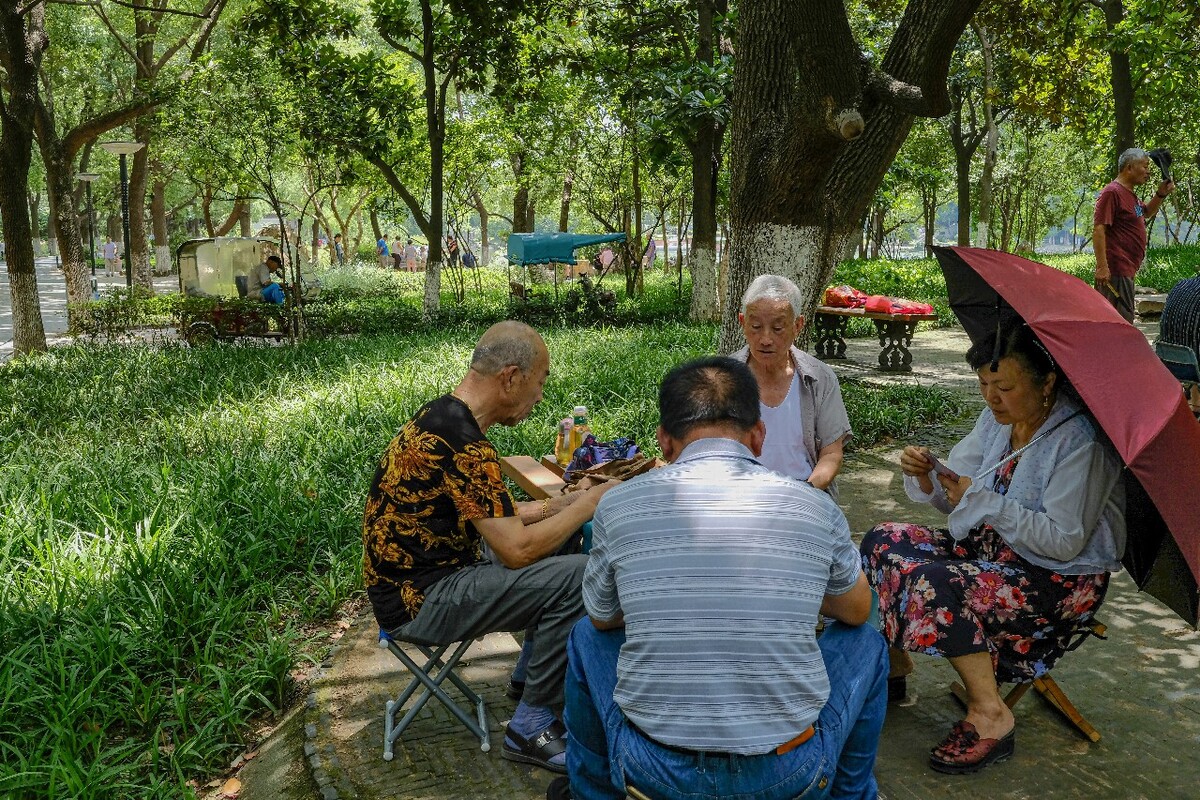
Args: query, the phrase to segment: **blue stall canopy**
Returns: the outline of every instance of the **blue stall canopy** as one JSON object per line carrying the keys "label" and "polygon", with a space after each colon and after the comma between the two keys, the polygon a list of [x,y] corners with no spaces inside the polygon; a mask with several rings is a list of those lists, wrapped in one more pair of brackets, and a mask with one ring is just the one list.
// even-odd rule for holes
{"label": "blue stall canopy", "polygon": [[509,262],[520,265],[556,263],[572,264],[575,260],[574,250],[581,247],[611,242],[623,241],[627,238],[624,233],[592,234],[554,233],[550,234],[528,233],[516,233],[509,236],[507,254]]}

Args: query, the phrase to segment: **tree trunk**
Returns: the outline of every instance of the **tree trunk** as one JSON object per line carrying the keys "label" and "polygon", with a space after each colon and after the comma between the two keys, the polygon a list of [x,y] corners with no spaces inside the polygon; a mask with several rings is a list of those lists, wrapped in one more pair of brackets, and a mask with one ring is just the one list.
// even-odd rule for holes
{"label": "tree trunk", "polygon": [[249,203],[239,201],[241,204],[240,212],[237,217],[241,236],[246,237],[251,237],[251,215]]}
{"label": "tree trunk", "polygon": [[[369,218],[374,236],[376,241],[384,237],[381,228],[378,216],[378,211],[377,207],[373,205],[369,211]],[[430,244],[432,248],[432,241]]]}
{"label": "tree trunk", "polygon": [[578,147],[578,131],[573,131],[570,138],[570,151],[572,156],[564,175],[563,188],[560,206],[560,211],[558,228],[559,232],[567,232],[569,223],[569,215],[572,196],[573,183],[575,178],[575,170],[574,155]]}
{"label": "tree trunk", "polygon": [[939,116],[950,111],[945,82],[952,51],[980,0],[912,0],[907,4],[878,72],[864,65],[841,0],[813,0],[801,16],[787,0],[761,0],[739,10],[738,67],[734,78],[731,153],[732,246],[729,287],[718,350],[727,353],[741,346],[743,339],[737,320],[741,295],[754,276],[767,272],[782,274],[796,282],[807,301],[800,313],[809,316],[848,242],[859,233],[858,223],[910,129],[914,115]]}
{"label": "tree trunk", "polygon": [[40,152],[45,170],[53,230],[64,273],[67,297],[67,307],[69,324],[76,320],[78,305],[91,299],[91,279],[89,266],[85,259],[75,199],[72,161],[53,129],[53,119],[44,104],[38,110],[43,116],[38,123]]}
{"label": "tree trunk", "polygon": [[995,110],[991,99],[991,88],[994,83],[994,59],[993,46],[987,31],[982,25],[977,25],[976,31],[981,44],[984,62],[984,76],[983,109],[985,128],[985,145],[984,160],[978,187],[978,197],[976,247],[988,248],[989,236],[989,227],[992,213],[994,169],[998,158],[998,145],[999,131],[995,116]]}
{"label": "tree trunk", "polygon": [[[716,217],[717,185],[722,159],[721,152],[725,125],[706,119],[698,127],[695,138],[688,143],[692,161],[692,204],[693,232],[689,258],[689,268],[692,280],[692,294],[689,316],[692,321],[713,322],[720,318],[721,311],[719,285],[720,266],[717,261],[716,250],[717,221]],[[696,60],[709,66],[713,65],[715,58],[715,15],[727,11],[727,3],[723,0],[719,4],[709,0],[697,0],[698,36]]]}
{"label": "tree trunk", "polygon": [[444,217],[443,213],[445,118],[445,92],[453,75],[445,75],[439,88],[437,81],[434,36],[434,18],[430,0],[421,0],[423,35],[422,59],[427,131],[430,155],[430,212],[426,234],[429,244],[424,286],[423,317],[430,320],[439,311]]}
{"label": "tree trunk", "polygon": [[158,178],[153,184],[150,203],[151,221],[154,238],[155,260],[154,272],[158,274],[166,274],[172,271],[172,261],[166,209],[166,182]]}
{"label": "tree trunk", "polygon": [[0,88],[4,102],[0,103],[0,220],[6,245],[5,257],[9,280],[12,315],[14,353],[18,355],[47,349],[40,307],[33,248],[33,229],[28,204],[30,196],[28,178],[31,163],[35,114],[38,95],[38,74],[43,55],[49,43],[45,30],[45,4],[32,4],[19,9],[16,3],[6,3],[0,10],[0,32],[4,52],[5,80]]}
{"label": "tree trunk", "polygon": [[1135,95],[1128,52],[1120,47],[1118,38],[1113,35],[1124,19],[1123,0],[1104,0],[1103,7],[1106,24],[1113,44],[1109,52],[1114,110],[1114,140],[1116,156],[1135,145],[1134,113]]}
{"label": "tree trunk", "polygon": [[153,292],[152,274],[150,269],[148,235],[145,212],[149,187],[150,171],[149,149],[151,145],[152,131],[150,121],[140,117],[133,125],[135,140],[145,145],[130,157],[129,199],[130,253],[134,285]]}
{"label": "tree trunk", "polygon": [[637,111],[636,104],[632,110],[633,124],[626,129],[631,131],[632,141],[632,183],[635,243],[633,253],[635,260],[631,271],[627,273],[627,292],[630,296],[642,294],[644,288],[642,258],[645,246],[642,238],[643,226],[643,193],[641,183],[641,158],[636,126]]}
{"label": "tree trunk", "polygon": [[481,250],[480,265],[485,266],[490,263],[489,226],[489,214],[487,208],[478,191],[474,191],[471,197],[472,203],[480,221],[480,227],[481,241],[480,246]]}

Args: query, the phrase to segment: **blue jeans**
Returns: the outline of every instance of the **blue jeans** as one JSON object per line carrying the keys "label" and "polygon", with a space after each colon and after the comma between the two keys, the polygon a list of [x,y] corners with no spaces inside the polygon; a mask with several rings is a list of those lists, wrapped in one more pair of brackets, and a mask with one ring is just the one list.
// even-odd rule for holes
{"label": "blue jeans", "polygon": [[273,282],[262,288],[262,297],[264,301],[276,304],[283,304],[285,301],[285,294],[283,288],[277,283]]}
{"label": "blue jeans", "polygon": [[572,796],[583,800],[624,799],[626,781],[655,800],[752,800],[804,798],[877,798],[873,767],[886,709],[887,646],[882,636],[869,626],[829,625],[818,641],[832,689],[815,725],[815,734],[809,741],[787,753],[750,756],[715,753],[685,753],[663,747],[631,726],[613,699],[619,651],[625,640],[624,630],[598,631],[586,617],[575,625],[568,642],[568,666],[565,689],[565,720],[569,735],[567,757]]}

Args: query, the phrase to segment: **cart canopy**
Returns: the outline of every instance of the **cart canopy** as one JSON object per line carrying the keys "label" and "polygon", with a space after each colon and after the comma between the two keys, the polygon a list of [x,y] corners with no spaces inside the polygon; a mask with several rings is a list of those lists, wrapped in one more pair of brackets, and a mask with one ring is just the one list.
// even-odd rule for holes
{"label": "cart canopy", "polygon": [[510,262],[518,265],[560,263],[571,264],[575,263],[574,250],[581,247],[612,242],[625,241],[625,233],[592,234],[554,233],[550,234],[528,233],[516,233],[509,236],[507,257]]}
{"label": "cart canopy", "polygon": [[181,293],[189,295],[234,298],[239,296],[236,280],[238,276],[246,276],[271,253],[279,254],[279,241],[266,238],[217,237],[213,238],[189,240],[180,245],[176,250]]}

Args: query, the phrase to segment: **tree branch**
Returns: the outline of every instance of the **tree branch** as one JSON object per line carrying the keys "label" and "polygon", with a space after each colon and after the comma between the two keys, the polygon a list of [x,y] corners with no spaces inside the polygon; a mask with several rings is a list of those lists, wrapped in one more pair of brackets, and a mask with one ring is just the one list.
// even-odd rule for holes
{"label": "tree branch", "polygon": [[898,110],[914,116],[931,117],[941,116],[927,99],[921,87],[901,81],[891,76],[872,64],[869,58],[864,54],[862,62],[864,74],[864,93],[874,97],[881,102]]}
{"label": "tree branch", "polygon": [[83,144],[161,105],[161,100],[135,102],[80,123],[63,137],[64,148],[68,156],[73,158],[75,154]]}

